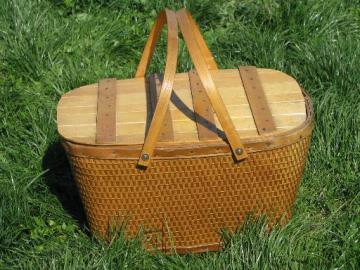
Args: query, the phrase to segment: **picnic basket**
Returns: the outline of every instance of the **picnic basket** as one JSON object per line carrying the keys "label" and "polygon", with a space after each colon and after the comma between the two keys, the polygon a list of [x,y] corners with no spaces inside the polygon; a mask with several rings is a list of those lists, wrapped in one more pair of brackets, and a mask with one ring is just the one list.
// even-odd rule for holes
{"label": "picnic basket", "polygon": [[[129,238],[140,232],[144,235],[144,247],[169,251],[173,249],[181,253],[214,250],[221,248],[221,230],[226,229],[233,232],[248,215],[266,215],[270,224],[289,220],[309,147],[313,125],[312,102],[293,77],[279,71],[248,66],[231,69],[219,69],[190,13],[185,8],[176,12],[166,9],[160,13],[151,31],[134,78],[125,80],[107,79],[69,91],[61,97],[57,109],[57,124],[87,216],[92,234],[107,239],[113,231],[121,227]],[[167,24],[167,53],[164,74],[145,75],[162,29]],[[186,73],[176,73],[178,49],[178,33],[180,29],[195,69]]]}

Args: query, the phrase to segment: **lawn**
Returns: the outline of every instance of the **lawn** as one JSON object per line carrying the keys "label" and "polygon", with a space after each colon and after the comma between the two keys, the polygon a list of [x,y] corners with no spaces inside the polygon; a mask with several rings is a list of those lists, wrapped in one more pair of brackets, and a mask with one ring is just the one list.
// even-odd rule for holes
{"label": "lawn", "polygon": [[[254,0],[151,1],[143,0],[2,0],[0,6],[0,269],[359,269],[360,265],[360,131],[360,0],[304,0],[300,1]],[[275,229],[269,233],[262,222],[245,224],[235,235],[224,235],[226,246],[221,252],[182,256],[178,255],[149,254],[142,249],[138,240],[127,241],[120,235],[109,245],[90,237],[84,215],[56,129],[56,105],[62,94],[76,87],[95,82],[106,77],[129,78],[133,76],[149,31],[157,13],[165,7],[176,9],[187,6],[198,22],[208,44],[221,68],[231,68],[249,64],[281,70],[295,77],[313,98],[316,120],[316,124],[308,160],[295,205],[293,218],[287,226]],[[162,72],[164,63],[166,43],[162,37],[150,69],[154,72]],[[182,41],[180,48],[178,71],[190,70],[192,66]]]}

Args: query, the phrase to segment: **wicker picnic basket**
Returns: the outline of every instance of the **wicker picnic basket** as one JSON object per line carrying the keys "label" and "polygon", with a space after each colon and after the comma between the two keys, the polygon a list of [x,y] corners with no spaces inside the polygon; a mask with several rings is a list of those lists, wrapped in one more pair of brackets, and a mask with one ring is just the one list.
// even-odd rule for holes
{"label": "wicker picnic basket", "polygon": [[[68,156],[92,233],[106,239],[114,229],[122,227],[128,237],[134,237],[140,230],[144,236],[144,245],[167,251],[175,249],[179,252],[199,252],[221,248],[221,228],[233,231],[242,224],[247,215],[267,215],[270,224],[289,220],[309,147],[313,123],[313,114],[310,100],[295,79],[279,71],[249,66],[224,70],[218,69],[213,57],[206,45],[196,24],[188,12],[183,9],[176,12],[166,10],[160,13],[147,42],[134,79],[123,80],[107,79],[75,89],[63,95],[58,105],[57,114],[58,129]],[[144,76],[164,24],[167,24],[167,54],[164,75]],[[178,25],[196,70],[186,73],[176,73],[178,46]]]}

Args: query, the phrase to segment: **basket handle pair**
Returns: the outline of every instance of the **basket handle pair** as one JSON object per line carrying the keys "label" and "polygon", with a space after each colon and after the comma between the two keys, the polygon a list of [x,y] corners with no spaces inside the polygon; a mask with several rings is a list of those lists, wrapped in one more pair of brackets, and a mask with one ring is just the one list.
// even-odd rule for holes
{"label": "basket handle pair", "polygon": [[155,48],[156,42],[160,35],[162,29],[165,24],[168,25],[166,66],[165,67],[164,76],[157,105],[142,149],[138,164],[142,166],[147,167],[153,154],[154,149],[169,104],[176,72],[178,49],[178,23],[187,47],[193,63],[214,110],[224,131],[233,153],[236,160],[241,160],[247,157],[244,147],[241,142],[238,134],[211,76],[210,69],[217,69],[217,65],[202,36],[199,29],[196,24],[191,15],[186,9],[182,9],[176,12],[166,9],[159,14],[159,15],[151,31],[143,52],[135,77],[144,77]]}

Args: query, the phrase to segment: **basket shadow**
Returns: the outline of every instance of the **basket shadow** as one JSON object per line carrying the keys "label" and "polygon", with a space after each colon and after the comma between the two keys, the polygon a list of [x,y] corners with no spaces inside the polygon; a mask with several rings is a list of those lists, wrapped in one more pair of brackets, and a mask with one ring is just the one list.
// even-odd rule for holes
{"label": "basket shadow", "polygon": [[42,169],[49,171],[44,176],[46,185],[49,187],[50,192],[56,196],[64,209],[69,215],[77,221],[82,230],[86,233],[89,231],[85,213],[76,184],[72,175],[70,166],[64,150],[59,140],[48,147],[42,161]]}

